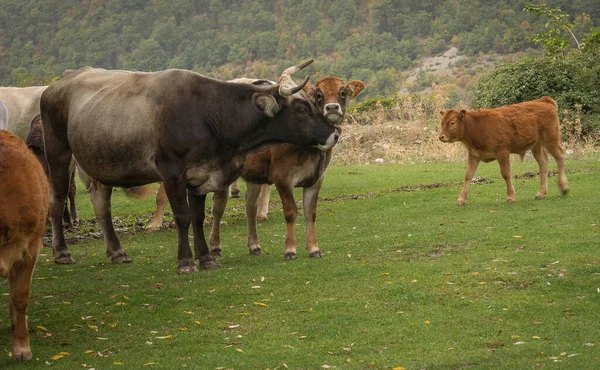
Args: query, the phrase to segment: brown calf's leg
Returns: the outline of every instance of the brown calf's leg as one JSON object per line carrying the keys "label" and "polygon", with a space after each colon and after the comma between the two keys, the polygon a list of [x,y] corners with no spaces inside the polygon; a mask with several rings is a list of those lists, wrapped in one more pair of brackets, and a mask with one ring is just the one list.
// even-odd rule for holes
{"label": "brown calf's leg", "polygon": [[290,260],[296,259],[296,240],[294,228],[298,212],[294,197],[293,196],[293,188],[285,184],[275,184],[282,202],[284,215],[286,221],[287,227],[284,255],[285,259]]}
{"label": "brown calf's leg", "polygon": [[303,189],[303,207],[306,225],[306,247],[310,257],[322,258],[321,252],[318,246],[316,238],[315,228],[317,204],[317,199],[319,191],[323,181],[323,177],[321,177],[313,186]]}
{"label": "brown calf's leg", "polygon": [[539,167],[540,179],[540,186],[538,192],[535,197],[537,199],[543,199],[547,192],[548,163],[548,157],[547,153],[538,141],[531,150],[534,157],[537,162]]}
{"label": "brown calf's leg", "polygon": [[507,202],[512,204],[515,200],[515,191],[512,183],[510,165],[510,153],[503,153],[498,155],[497,159],[500,167],[501,174],[503,178],[506,183],[507,189]]}
{"label": "brown calf's leg", "polygon": [[565,151],[563,147],[558,143],[555,145],[549,145],[545,147],[555,159],[557,163],[558,169],[558,177],[557,182],[560,190],[564,196],[569,192],[569,187],[567,183],[566,172],[565,157],[564,155]]}
{"label": "brown calf's leg", "polygon": [[156,210],[153,215],[150,225],[146,229],[147,232],[153,232],[159,230],[161,226],[163,221],[165,208],[168,201],[167,195],[165,189],[164,184],[161,182],[158,190],[156,196]]}
{"label": "brown calf's leg", "polygon": [[228,191],[217,191],[213,193],[213,198],[212,213],[213,221],[211,229],[210,238],[210,253],[219,257],[222,253],[220,238],[220,225],[228,200]]}
{"label": "brown calf's leg", "polygon": [[263,254],[258,240],[257,223],[258,201],[262,186],[263,185],[246,182],[247,189],[246,192],[246,211],[248,226],[247,246],[251,255],[258,255]]}
{"label": "brown calf's leg", "polygon": [[[13,327],[13,347],[12,356],[13,360],[18,362],[32,360],[32,355],[29,337],[26,312],[29,304],[31,283],[34,268],[36,263],[37,253],[31,255],[27,252],[22,260],[15,262],[12,266],[8,276],[11,323]],[[40,250],[42,246],[41,240],[36,240],[31,242],[30,248],[26,248],[27,241],[21,242],[24,246],[18,246],[19,250]]]}
{"label": "brown calf's leg", "polygon": [[107,256],[110,257],[112,262],[119,264],[133,262],[126,254],[117,236],[112,222],[111,207],[111,203],[112,188],[90,178],[86,178],[86,183],[87,187],[90,192],[90,196],[97,219],[101,227],[106,245],[107,245]]}
{"label": "brown calf's leg", "polygon": [[230,187],[229,192],[230,190],[229,196],[232,198],[240,198],[240,191],[239,186],[237,180],[230,185]]}
{"label": "brown calf's leg", "polygon": [[258,202],[258,207],[257,220],[262,221],[267,220],[268,216],[270,196],[271,186],[267,184],[262,185]]}
{"label": "brown calf's leg", "polygon": [[477,169],[479,163],[479,159],[478,159],[473,156],[469,155],[467,168],[464,181],[463,187],[460,193],[457,201],[457,205],[464,206],[466,202],[468,195],[469,186],[472,179]]}

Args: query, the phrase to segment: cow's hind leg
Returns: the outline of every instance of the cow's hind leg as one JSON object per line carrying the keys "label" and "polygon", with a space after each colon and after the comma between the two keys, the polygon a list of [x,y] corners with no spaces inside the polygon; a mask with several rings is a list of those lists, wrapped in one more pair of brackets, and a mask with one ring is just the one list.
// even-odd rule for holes
{"label": "cow's hind leg", "polygon": [[79,226],[79,221],[78,212],[76,206],[76,197],[77,191],[75,179],[75,170],[73,169],[71,173],[70,184],[68,195],[70,206],[70,221],[73,226]]}
{"label": "cow's hind leg", "polygon": [[262,252],[259,242],[257,228],[257,217],[259,196],[261,191],[262,185],[247,182],[246,199],[246,211],[248,226],[248,236],[247,245],[251,255],[260,255]]}
{"label": "cow's hind leg", "polygon": [[153,215],[150,225],[147,227],[146,231],[153,232],[159,230],[161,226],[163,221],[165,208],[168,201],[167,195],[165,189],[164,185],[162,181],[156,195],[156,210]]}
{"label": "cow's hind leg", "polygon": [[213,220],[210,236],[210,253],[217,256],[220,256],[222,252],[220,238],[220,225],[228,200],[228,193],[225,189],[225,191],[214,191],[213,196],[212,214]]}
{"label": "cow's hind leg", "polygon": [[310,257],[317,258],[321,258],[322,256],[316,240],[315,225],[316,220],[317,202],[318,194],[324,178],[322,176],[313,186],[303,189],[303,207],[306,225],[306,247]]}
{"label": "cow's hind leg", "polygon": [[96,218],[100,225],[102,230],[105,242],[107,246],[107,255],[113,263],[128,263],[132,262],[123,249],[114,229],[111,212],[111,197],[113,188],[102,184],[100,182],[90,178],[86,175],[82,173],[82,178],[84,178],[88,189],[90,192],[90,196],[96,216]]}
{"label": "cow's hind leg", "polygon": [[532,153],[539,166],[540,186],[538,192],[535,197],[537,199],[543,199],[547,192],[548,163],[548,154],[538,141],[532,148]]}
{"label": "cow's hind leg", "polygon": [[288,260],[296,259],[296,240],[294,228],[298,212],[297,206],[293,194],[293,188],[285,184],[275,184],[282,202],[284,215],[287,225],[287,229],[285,243],[284,258]]}
{"label": "cow's hind leg", "polygon": [[515,200],[515,191],[512,183],[510,167],[510,153],[504,153],[500,155],[499,154],[497,159],[500,167],[501,174],[503,178],[506,183],[507,189],[507,202],[512,204]]}
{"label": "cow's hind leg", "polygon": [[[11,321],[13,329],[13,347],[12,356],[13,360],[18,362],[31,360],[32,356],[29,337],[26,312],[29,304],[31,283],[37,255],[30,255],[30,253],[24,253],[24,258],[14,263],[11,267],[8,277]],[[41,240],[37,240],[30,243],[39,245],[34,245],[30,248],[25,247],[26,241],[22,242],[24,245],[18,247],[18,250],[41,250]]]}
{"label": "cow's hind leg", "polygon": [[262,185],[258,201],[258,205],[257,220],[259,221],[263,221],[268,219],[269,206],[271,187],[269,184]]}
{"label": "cow's hind leg", "polygon": [[49,212],[52,228],[52,245],[55,258],[55,263],[62,264],[70,264],[75,263],[66,244],[63,227],[63,215],[70,184],[71,172],[70,166],[72,154],[69,148],[55,136],[50,125],[44,125],[44,132],[46,153],[49,169],[49,179],[51,190]]}
{"label": "cow's hind leg", "polygon": [[205,206],[206,194],[197,195],[192,189],[187,190],[188,196],[194,240],[194,245],[196,257],[199,261],[200,266],[203,268],[216,268],[220,266],[219,262],[210,253],[206,241],[203,228],[203,225],[205,217]]}
{"label": "cow's hind leg", "polygon": [[237,180],[230,185],[229,194],[229,196],[232,198],[240,198],[240,191],[239,186]]}
{"label": "cow's hind leg", "polygon": [[558,141],[555,145],[546,145],[546,148],[555,159],[557,163],[558,169],[558,177],[557,182],[560,190],[564,196],[569,192],[569,187],[567,183],[566,172],[565,156],[564,155],[565,151]]}

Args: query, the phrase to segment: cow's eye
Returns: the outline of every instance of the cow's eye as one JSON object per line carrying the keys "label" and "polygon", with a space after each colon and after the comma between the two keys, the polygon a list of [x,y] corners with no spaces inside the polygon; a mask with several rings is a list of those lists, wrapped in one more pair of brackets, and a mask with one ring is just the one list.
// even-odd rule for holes
{"label": "cow's eye", "polygon": [[304,115],[308,115],[309,114],[309,110],[305,105],[301,105],[297,108],[297,112],[300,114]]}
{"label": "cow's eye", "polygon": [[316,96],[316,100],[319,101],[323,99],[323,94],[319,91],[317,91]]}
{"label": "cow's eye", "polygon": [[346,98],[347,94],[346,90],[344,89],[343,88],[340,92],[340,96],[344,99]]}
{"label": "cow's eye", "polygon": [[454,126],[456,123],[456,121],[451,121],[450,124],[452,126]]}

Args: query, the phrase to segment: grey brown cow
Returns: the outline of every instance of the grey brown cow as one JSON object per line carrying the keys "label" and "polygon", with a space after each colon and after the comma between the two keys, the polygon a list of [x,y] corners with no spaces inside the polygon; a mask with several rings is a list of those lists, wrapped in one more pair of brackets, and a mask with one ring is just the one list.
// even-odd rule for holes
{"label": "grey brown cow", "polygon": [[130,187],[163,181],[178,230],[178,273],[191,273],[197,271],[189,243],[188,231],[191,224],[193,230],[195,256],[203,268],[218,267],[218,262],[209,252],[203,232],[204,208],[207,193],[224,189],[239,176],[248,154],[279,143],[290,143],[317,147],[324,152],[334,146],[339,136],[338,130],[325,119],[313,103],[296,95],[308,81],[296,86],[290,77],[311,62],[284,70],[279,85],[270,86],[230,83],[209,78],[190,71],[176,69],[154,72],[111,71],[86,67],[71,73],[49,86],[42,96],[41,107],[46,152],[52,189],[50,212],[53,232],[53,246],[56,263],[73,263],[71,255],[66,245],[62,225],[62,214],[69,183],[69,163],[73,155],[91,196],[96,214],[103,231],[109,257],[116,263],[130,262],[114,231],[110,209],[110,195],[114,186]]}
{"label": "grey brown cow", "polygon": [[481,160],[486,163],[495,160],[499,163],[502,176],[507,186],[507,202],[511,203],[515,201],[515,193],[510,174],[510,154],[515,153],[523,157],[527,151],[531,150],[534,157],[538,164],[540,173],[540,186],[536,196],[537,200],[543,198],[547,194],[548,152],[555,158],[558,166],[558,185],[562,193],[566,194],[569,189],[566,179],[564,149],[560,142],[560,130],[557,104],[551,97],[545,96],[540,99],[493,109],[484,109],[472,111],[462,110],[450,110],[442,112],[440,140],[447,143],[460,141],[468,150],[468,164],[463,187],[456,204],[463,206],[466,201],[470,182]]}
{"label": "grey brown cow", "polygon": [[40,164],[21,139],[9,132],[0,130],[0,190],[0,276],[8,279],[10,314],[13,331],[13,345],[12,356],[14,361],[27,361],[32,359],[27,321],[27,311],[34,268],[40,251],[48,213],[49,190],[46,176]]}
{"label": "grey brown cow", "polygon": [[32,86],[30,87],[0,87],[0,98],[5,104],[9,113],[7,130],[15,134],[24,141],[28,135],[31,119],[40,113],[40,99],[43,92],[48,86]]}

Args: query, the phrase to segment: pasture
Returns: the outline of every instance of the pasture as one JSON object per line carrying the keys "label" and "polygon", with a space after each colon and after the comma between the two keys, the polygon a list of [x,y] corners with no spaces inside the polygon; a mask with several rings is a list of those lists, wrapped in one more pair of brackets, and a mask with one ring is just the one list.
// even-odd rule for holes
{"label": "pasture", "polygon": [[[243,200],[231,199],[224,217],[221,268],[190,275],[176,275],[177,233],[167,228],[153,234],[143,233],[154,207],[153,197],[140,201],[125,198],[120,190],[113,195],[113,216],[121,219],[120,238],[133,264],[113,265],[106,256],[102,238],[89,238],[69,245],[76,265],[54,265],[50,247],[43,249],[35,271],[29,314],[33,360],[25,364],[12,364],[9,354],[11,347],[7,284],[0,282],[0,368],[190,369],[473,369],[508,368],[591,369],[600,367],[600,196],[600,158],[597,154],[567,161],[570,194],[561,197],[554,175],[549,178],[548,196],[542,200],[533,199],[538,188],[537,165],[533,160],[512,163],[517,203],[505,204],[506,189],[496,162],[480,166],[476,175],[484,179],[472,185],[466,207],[455,206],[464,175],[465,163],[338,165],[329,168],[319,198],[316,235],[324,258],[311,260],[304,249],[304,220],[301,212],[297,221],[298,259],[284,262],[282,251],[286,231],[278,197],[274,192],[268,221],[258,224],[263,256],[248,255]],[[78,204],[85,233],[97,233],[88,194],[79,186]],[[556,163],[550,159],[550,170],[556,170]]]}

